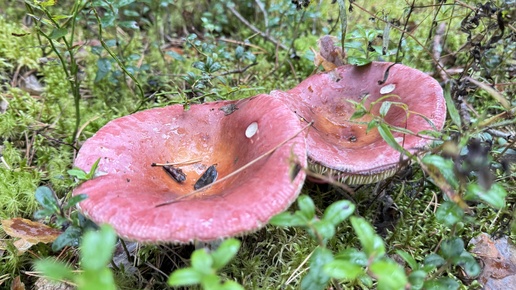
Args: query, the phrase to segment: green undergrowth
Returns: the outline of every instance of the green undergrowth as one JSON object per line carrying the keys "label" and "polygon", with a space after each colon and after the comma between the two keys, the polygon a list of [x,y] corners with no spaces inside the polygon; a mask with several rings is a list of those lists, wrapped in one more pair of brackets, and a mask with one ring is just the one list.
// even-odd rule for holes
{"label": "green undergrowth", "polygon": [[[479,266],[470,254],[469,240],[481,233],[515,238],[514,206],[515,200],[514,155],[514,106],[514,25],[508,25],[516,13],[505,1],[480,3],[433,1],[381,1],[374,3],[343,1],[167,1],[76,1],[72,3],[27,0],[0,10],[0,83],[0,101],[8,106],[0,112],[0,220],[21,217],[38,220],[66,231],[54,245],[39,244],[20,256],[11,239],[0,233],[0,272],[0,286],[9,285],[19,275],[26,286],[32,286],[36,278],[25,273],[34,269],[32,261],[47,258],[35,266],[47,276],[74,281],[83,289],[162,289],[183,285],[189,289],[210,289],[208,285],[221,285],[222,289],[269,289],[394,289],[407,282],[414,290],[448,285],[452,289],[481,289],[477,281],[465,274],[476,274]],[[421,161],[412,155],[412,165],[393,177],[375,184],[352,187],[354,195],[337,186],[306,182],[300,198],[287,212],[259,231],[229,241],[218,251],[197,250],[191,245],[141,245],[132,254],[130,264],[107,267],[116,240],[108,227],[98,231],[74,208],[79,199],[69,199],[77,184],[93,177],[95,173],[73,169],[73,160],[82,144],[109,121],[141,110],[178,104],[187,109],[193,104],[222,100],[236,100],[275,90],[287,90],[320,69],[312,65],[318,37],[328,34],[335,36],[339,46],[344,35],[341,24],[347,22],[345,45],[349,63],[362,65],[372,61],[399,62],[431,74],[443,85],[449,109],[446,126]],[[445,24],[445,45],[441,48],[442,66],[453,71],[443,79],[433,58],[436,27]],[[368,126],[379,128],[387,142],[392,141],[391,128],[379,115]],[[345,204],[349,213],[333,216],[324,212],[336,204]],[[31,76],[41,89],[27,90],[22,79]],[[476,87],[468,77],[494,87],[498,93]],[[84,281],[98,275],[105,277],[106,281]],[[368,109],[356,103],[357,112],[364,115]],[[110,245],[97,254],[95,249],[102,246],[105,239]],[[241,14],[250,24],[244,24],[230,8]],[[124,247],[118,242],[116,252],[122,252]],[[98,263],[78,262],[98,258]],[[70,273],[80,269],[83,274],[76,276]],[[67,264],[54,263],[55,256]],[[398,276],[385,275],[390,270]]]}

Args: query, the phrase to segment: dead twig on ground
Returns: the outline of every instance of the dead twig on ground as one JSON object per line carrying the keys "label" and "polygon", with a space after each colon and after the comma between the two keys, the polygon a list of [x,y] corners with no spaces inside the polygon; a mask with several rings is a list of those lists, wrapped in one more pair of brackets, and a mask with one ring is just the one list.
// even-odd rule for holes
{"label": "dead twig on ground", "polygon": [[236,17],[245,25],[254,32],[260,35],[260,36],[276,45],[276,46],[288,51],[290,47],[288,47],[273,37],[266,33],[260,30],[256,27],[247,21],[232,5],[226,5],[226,6],[231,12]]}

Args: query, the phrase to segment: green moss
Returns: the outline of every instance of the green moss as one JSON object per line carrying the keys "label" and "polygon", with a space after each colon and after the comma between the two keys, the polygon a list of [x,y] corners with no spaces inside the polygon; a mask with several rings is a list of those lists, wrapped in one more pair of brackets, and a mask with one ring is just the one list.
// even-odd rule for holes
{"label": "green moss", "polygon": [[36,38],[33,33],[24,28],[20,25],[7,20],[2,16],[0,16],[0,27],[3,27],[0,31],[0,67],[9,68],[12,72],[19,67],[23,67],[24,66],[30,69],[36,69],[38,66],[38,59],[40,58],[42,53]]}
{"label": "green moss", "polygon": [[6,162],[10,168],[0,166],[0,219],[16,217],[30,217],[37,207],[37,203],[35,200],[35,191],[40,181],[40,176],[38,171],[33,168],[27,167],[25,158],[22,156],[22,152],[13,147],[11,143],[5,141],[4,148],[2,153]]}
{"label": "green moss", "polygon": [[21,90],[16,88],[11,88],[3,97],[9,102],[9,106],[4,114],[2,114],[2,122],[0,122],[0,136],[16,140],[25,140],[26,136],[24,135],[30,132],[32,126],[36,126],[37,121],[36,118],[41,111],[41,103],[36,98]]}

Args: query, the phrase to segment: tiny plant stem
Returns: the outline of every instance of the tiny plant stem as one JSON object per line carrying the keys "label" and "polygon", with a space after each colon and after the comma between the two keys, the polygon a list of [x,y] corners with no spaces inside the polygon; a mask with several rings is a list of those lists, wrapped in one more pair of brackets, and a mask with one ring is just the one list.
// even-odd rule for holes
{"label": "tiny plant stem", "polygon": [[[400,51],[402,51],[402,45],[405,34],[406,33],[408,24],[413,11],[414,10],[415,0],[413,0],[409,10],[408,13],[400,38],[398,45],[398,46],[395,59],[395,63],[400,63]],[[437,60],[436,60],[437,62],[439,61]]]}
{"label": "tiny plant stem", "polygon": [[308,226],[310,229],[314,234],[316,238],[318,245],[322,248],[326,248],[323,237],[321,235],[314,226],[310,222]]}
{"label": "tiny plant stem", "polygon": [[[71,25],[71,31],[67,33],[71,36],[69,42],[64,35],[61,38],[70,57],[70,63],[68,68],[67,63],[55,45],[54,40],[50,38],[50,36],[43,32],[39,26],[37,27],[38,35],[41,35],[46,38],[55,54],[57,55],[63,67],[63,70],[69,83],[74,98],[75,112],[75,126],[73,135],[73,143],[77,142],[76,141],[77,132],[79,129],[81,117],[80,108],[80,98],[78,70],[78,66],[74,54],[73,43],[77,16],[80,10],[81,4],[79,3],[75,3],[72,10]],[[41,9],[52,23],[55,28],[59,29],[63,27],[58,23],[46,8],[42,7]],[[64,22],[66,27],[68,22]]]}
{"label": "tiny plant stem", "polygon": [[[432,52],[426,47],[414,36],[410,33],[409,33],[404,29],[391,23],[390,26],[399,31],[404,35],[405,34],[418,44],[426,54],[430,56],[431,59],[435,64],[438,68],[444,71],[450,78],[449,74],[446,70],[439,62],[439,60],[434,59],[432,55]],[[377,18],[377,16],[355,2],[354,1],[353,6],[358,8],[372,17]],[[387,21],[383,19],[379,18],[377,19],[387,24]]]}
{"label": "tiny plant stem", "polygon": [[116,62],[120,68],[125,74],[130,77],[137,87],[140,94],[140,103],[136,110],[139,110],[145,101],[145,97],[143,89],[141,85],[137,79],[135,78],[133,74],[128,71],[125,67],[125,66],[121,61],[111,50],[107,45],[104,40],[103,37],[103,30],[102,23],[100,17],[97,12],[96,9],[92,9],[96,18],[98,26],[98,29],[99,39],[102,46],[107,52]]}
{"label": "tiny plant stem", "polygon": [[120,239],[119,240],[121,244],[125,254],[126,254],[128,261],[132,261],[133,259],[126,245],[124,240]]}
{"label": "tiny plant stem", "polygon": [[197,190],[195,190],[189,193],[176,198],[170,201],[169,201],[155,205],[158,207],[163,206],[177,202],[192,196],[209,188],[214,185],[222,182],[236,175],[244,170],[248,168],[265,157],[271,154],[276,150],[294,138],[302,132],[311,126],[312,126],[313,122],[311,122],[301,129],[292,136],[281,142],[268,151],[259,156],[238,169],[212,183],[205,186]]}
{"label": "tiny plant stem", "polygon": [[[346,1],[344,0],[338,0],[339,10],[339,16],[341,23],[341,45],[343,52],[345,48],[345,42],[347,26],[347,18],[346,5]],[[351,1],[350,4],[351,6]]]}

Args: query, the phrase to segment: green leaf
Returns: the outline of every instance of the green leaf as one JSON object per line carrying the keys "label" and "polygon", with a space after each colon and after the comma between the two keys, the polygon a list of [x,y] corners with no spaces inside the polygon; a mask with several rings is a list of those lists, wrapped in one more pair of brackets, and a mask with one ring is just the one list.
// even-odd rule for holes
{"label": "green leaf", "polygon": [[340,260],[334,260],[326,264],[323,268],[326,274],[327,274],[333,278],[341,280],[346,280],[350,281],[355,279],[360,276],[365,274],[364,270],[361,266],[349,261],[338,259]]}
{"label": "green leaf", "polygon": [[94,81],[94,83],[97,83],[104,79],[108,74],[111,70],[111,63],[110,59],[106,58],[99,58],[97,62],[97,72]]}
{"label": "green leaf", "polygon": [[424,265],[426,266],[428,265],[433,267],[434,268],[439,267],[445,264],[446,262],[440,255],[433,253],[425,257],[424,261]]}
{"label": "green leaf", "polygon": [[67,170],[67,173],[71,176],[75,177],[80,180],[87,180],[87,174],[83,170],[78,168],[74,168],[74,169]]}
{"label": "green leaf", "polygon": [[178,53],[171,50],[169,51],[168,51],[165,53],[174,59],[178,61],[185,61],[185,58],[181,55]]}
{"label": "green leaf", "polygon": [[408,282],[408,279],[403,268],[395,262],[390,260],[379,260],[374,262],[370,265],[370,269],[375,275],[377,279],[377,289],[382,290],[404,289]]}
{"label": "green leaf", "polygon": [[88,198],[89,197],[85,194],[80,194],[73,196],[70,198],[65,206],[63,206],[63,210],[66,210],[70,208],[75,206],[76,205],[80,202]]}
{"label": "green leaf", "polygon": [[454,290],[458,289],[460,285],[459,284],[458,282],[451,278],[445,277],[437,279],[426,281],[423,288],[426,290]]}
{"label": "green leaf", "polygon": [[377,120],[373,120],[371,121],[367,124],[366,133],[367,134],[373,129],[378,127],[378,123],[379,124]]}
{"label": "green leaf", "polygon": [[464,210],[454,202],[450,201],[446,201],[440,205],[436,213],[436,217],[439,222],[444,224],[449,227],[451,227],[462,220],[464,216]]}
{"label": "green leaf", "polygon": [[444,258],[447,259],[452,259],[460,256],[464,250],[464,243],[462,239],[457,237],[453,238],[452,238],[444,240],[441,245],[441,252]]}
{"label": "green leaf", "polygon": [[358,237],[364,251],[368,257],[375,257],[380,256],[385,254],[385,247],[383,241],[380,236],[378,236],[373,228],[365,219],[352,216],[351,221],[352,226]]}
{"label": "green leaf", "polygon": [[183,269],[179,269],[173,272],[170,276],[168,280],[168,284],[171,286],[185,286],[199,284],[201,283],[202,274],[192,268],[187,268]]}
{"label": "green leaf", "polygon": [[335,235],[335,227],[331,222],[324,220],[319,220],[315,222],[312,225],[316,232],[323,238],[325,242],[330,239]]}
{"label": "green leaf", "polygon": [[448,183],[454,188],[458,188],[459,184],[454,171],[454,164],[453,160],[444,158],[438,155],[428,154],[422,158],[422,162],[427,165],[431,165],[441,173]]}
{"label": "green leaf", "polygon": [[404,251],[400,250],[396,250],[396,252],[408,265],[412,270],[415,270],[419,268],[419,266],[415,259],[408,253]]}
{"label": "green leaf", "polygon": [[241,243],[238,239],[228,239],[221,243],[219,247],[215,251],[211,253],[213,260],[213,265],[212,267],[216,270],[218,270],[225,266],[237,253],[240,247]]}
{"label": "green leaf", "polygon": [[331,251],[325,248],[317,247],[314,251],[310,259],[310,269],[307,275],[302,279],[301,284],[301,289],[306,290],[321,290],[325,289],[331,277],[323,271],[323,267],[334,259]]}
{"label": "green leaf", "polygon": [[342,260],[350,261],[351,262],[360,266],[365,267],[368,265],[368,256],[362,251],[360,251],[354,248],[348,248],[337,254],[335,258]]}
{"label": "green leaf", "polygon": [[115,20],[116,20],[116,16],[111,13],[109,14],[104,15],[106,16],[101,17],[101,26],[104,28],[114,26]]}
{"label": "green leaf", "polygon": [[497,183],[492,184],[488,190],[483,189],[480,185],[474,183],[470,183],[467,187],[465,198],[465,200],[472,200],[479,199],[487,203],[497,209],[501,209],[505,207],[505,199],[507,195],[507,192],[503,186]]}
{"label": "green leaf", "polygon": [[49,36],[49,38],[54,39],[58,39],[65,36],[68,32],[66,28],[54,28]]}
{"label": "green leaf", "polygon": [[462,127],[461,123],[461,119],[458,111],[451,97],[451,87],[450,89],[451,82],[448,82],[445,87],[444,92],[444,96],[449,116],[452,121],[459,129]]}
{"label": "green leaf", "polygon": [[113,229],[107,225],[102,225],[99,231],[89,231],[84,234],[81,244],[81,264],[83,269],[94,270],[99,270],[104,269],[111,259],[114,252],[117,237]]}
{"label": "green leaf", "polygon": [[104,268],[93,270],[84,270],[80,275],[75,278],[77,285],[77,290],[100,290],[98,289],[107,290],[116,290],[117,288],[114,279],[113,274],[109,268],[105,267]]}
{"label": "green leaf", "polygon": [[199,249],[195,251],[194,251],[191,256],[191,267],[200,273],[207,274],[209,274],[213,272],[212,268],[213,264],[213,257],[209,255],[205,249]]}
{"label": "green leaf", "polygon": [[230,281],[226,281],[218,288],[221,290],[244,290],[244,287],[236,282],[234,281],[228,280]]}
{"label": "green leaf", "polygon": [[293,214],[288,212],[284,212],[272,217],[268,222],[272,225],[286,227],[303,226],[307,226],[309,222],[309,220],[299,212],[297,212]]}
{"label": "green leaf", "polygon": [[347,60],[349,64],[355,65],[362,66],[366,65],[372,62],[372,60],[362,57],[360,57],[348,56]]}
{"label": "green leaf", "polygon": [[215,273],[212,273],[208,274],[203,274],[201,278],[201,285],[202,289],[207,290],[220,290],[221,282],[221,280],[219,276],[218,277]]}
{"label": "green leaf", "polygon": [[390,108],[392,103],[389,101],[384,101],[381,106],[379,111],[380,115],[380,116],[385,117],[387,114]]}
{"label": "green leaf", "polygon": [[300,195],[297,200],[299,210],[306,219],[310,221],[314,218],[315,214],[315,206],[312,199],[309,196],[305,195]]}
{"label": "green leaf", "polygon": [[396,150],[403,153],[405,151],[401,145],[397,142],[392,134],[392,133],[387,124],[383,123],[379,123],[378,130],[381,136],[386,142],[387,144]]}
{"label": "green leaf", "polygon": [[45,277],[54,280],[71,280],[74,276],[72,270],[63,263],[55,260],[49,259],[42,259],[44,260],[39,260],[34,263],[35,270],[42,273]]}
{"label": "green leaf", "polygon": [[119,20],[118,25],[122,27],[136,30],[139,29],[139,26],[137,22],[135,21],[120,21]]}
{"label": "green leaf", "polygon": [[43,219],[47,217],[49,217],[55,214],[56,212],[55,210],[45,209],[41,210],[39,210],[35,212],[33,216],[34,216],[35,219]]}
{"label": "green leaf", "polygon": [[89,180],[93,178],[94,177],[98,167],[99,161],[100,163],[100,158],[98,158],[94,163],[91,168],[87,175],[86,176],[87,179]]}
{"label": "green leaf", "polygon": [[463,268],[467,275],[471,277],[475,277],[479,275],[482,269],[475,259],[469,252],[465,251],[463,251],[458,259],[454,260],[455,264]]}
{"label": "green leaf", "polygon": [[417,270],[411,272],[408,277],[408,280],[411,285],[411,289],[415,289],[414,290],[418,289],[422,289],[426,278],[427,274],[425,271],[421,270]]}
{"label": "green leaf", "polygon": [[36,189],[35,198],[38,202],[43,208],[53,212],[55,213],[59,212],[59,204],[50,188],[46,186],[41,186]]}
{"label": "green leaf", "polygon": [[79,243],[79,239],[81,238],[82,230],[79,228],[74,226],[70,226],[60,235],[59,235],[57,239],[53,242],[52,246],[52,250],[54,251],[58,251],[65,247],[66,246],[77,246]]}
{"label": "green leaf", "polygon": [[336,226],[352,215],[355,210],[355,205],[351,202],[347,200],[343,200],[332,203],[325,211],[322,219],[327,221],[331,223]]}
{"label": "green leaf", "polygon": [[364,116],[367,112],[365,109],[366,108],[359,107],[361,108],[357,108],[354,112],[350,118],[350,120],[358,119]]}

